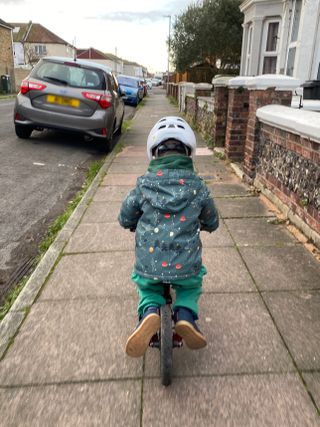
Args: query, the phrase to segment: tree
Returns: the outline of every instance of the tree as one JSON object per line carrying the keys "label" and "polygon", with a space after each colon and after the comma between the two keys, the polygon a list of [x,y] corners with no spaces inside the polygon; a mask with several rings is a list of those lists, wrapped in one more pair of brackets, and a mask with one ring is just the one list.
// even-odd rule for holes
{"label": "tree", "polygon": [[188,7],[184,13],[177,17],[173,30],[173,34],[171,42],[171,55],[177,71],[184,71],[188,68],[196,63],[205,62],[209,64],[214,68],[222,70],[237,70],[239,67],[241,52],[242,28],[243,17],[239,9],[240,0],[204,0]]}

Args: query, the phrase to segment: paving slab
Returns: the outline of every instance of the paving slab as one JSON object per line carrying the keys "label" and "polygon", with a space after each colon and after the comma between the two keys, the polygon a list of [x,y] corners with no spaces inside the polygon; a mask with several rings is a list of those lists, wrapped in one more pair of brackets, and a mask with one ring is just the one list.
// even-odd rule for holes
{"label": "paving slab", "polygon": [[201,238],[203,246],[204,247],[230,246],[234,246],[234,243],[225,225],[222,221],[220,221],[219,228],[215,231],[212,233],[205,232],[201,232]]}
{"label": "paving slab", "polygon": [[118,173],[120,174],[107,174],[104,178],[101,184],[103,186],[107,186],[105,185],[112,186],[116,185],[123,186],[130,186],[134,187],[136,184],[137,178],[142,174],[122,174]]}
{"label": "paving slab", "polygon": [[[206,337],[208,342],[208,346],[200,351],[192,351],[187,348],[175,349],[173,362],[175,375],[182,376],[245,374],[252,373],[285,372],[294,370],[291,359],[260,297],[256,294],[206,294],[201,297],[200,302],[199,326]],[[157,350],[149,349],[146,358],[145,372],[147,377],[159,375],[159,355]]]}
{"label": "paving slab", "polygon": [[202,175],[208,174],[212,174],[212,172],[214,172],[220,174],[225,173],[229,173],[229,172],[226,166],[220,163],[216,163],[204,162],[198,161],[200,162],[195,162],[195,168],[198,174]]}
{"label": "paving slab", "polygon": [[250,188],[242,184],[231,184],[217,183],[215,184],[211,185],[210,184],[209,189],[212,193],[214,197],[221,197],[250,196]]}
{"label": "paving slab", "polygon": [[320,289],[320,263],[301,245],[286,247],[262,247],[246,248],[242,247],[239,249],[256,283],[260,290],[287,290]]}
{"label": "paving slab", "polygon": [[320,411],[320,372],[316,372],[308,373],[303,372],[302,374],[305,381],[306,381],[307,387],[309,391],[312,395],[318,408],[319,408]]}
{"label": "paving slab", "polygon": [[132,165],[145,166],[145,168],[147,168],[149,164],[149,160],[147,158],[147,154],[145,151],[145,155],[140,157],[134,157],[128,154],[115,157],[112,164],[115,165],[121,164],[124,165]]}
{"label": "paving slab", "polygon": [[137,380],[124,381],[97,383],[73,384],[67,384],[7,389],[0,389],[1,425],[8,427],[27,426],[40,427],[103,426],[112,426],[135,427],[139,425],[141,405],[141,381]]}
{"label": "paving slab", "polygon": [[[133,156],[139,154],[140,156],[145,158],[146,154],[146,146],[143,146],[139,147],[128,144],[126,145],[125,145],[123,149],[117,156],[118,159],[122,157],[130,156],[131,157],[135,157]],[[130,134],[131,136],[131,131]]]}
{"label": "paving slab", "polygon": [[[143,401],[143,426],[162,427],[164,423],[163,416],[170,419],[167,424],[171,427],[190,426],[209,427],[213,426],[246,427],[269,427],[273,426],[290,427],[314,427],[319,426],[319,419],[304,387],[297,375],[252,375],[248,376],[236,376],[205,378],[195,378],[175,379],[172,385],[166,388],[160,385],[158,380],[151,379],[144,382]],[[155,416],[155,407],[157,414],[165,414],[162,416]]]}
{"label": "paving slab", "polygon": [[121,298],[126,295],[136,295],[135,287],[131,279],[131,275],[134,263],[134,251],[130,252],[119,252],[92,254],[80,254],[63,256],[59,263],[50,277],[39,297],[39,301],[61,299],[73,299],[99,297],[117,297]]}
{"label": "paving slab", "polygon": [[208,273],[204,278],[204,283],[203,288],[204,292],[244,292],[257,291],[247,269],[240,256],[236,248],[228,247],[220,247],[218,248],[203,248],[203,264],[207,267]]}
{"label": "paving slab", "polygon": [[220,213],[223,218],[239,218],[262,217],[275,217],[274,213],[266,207],[266,205],[261,202],[258,197],[242,197],[240,198],[217,198],[215,201]]}
{"label": "paving slab", "polygon": [[[0,385],[41,384],[51,382],[62,382],[96,380],[123,378],[137,378],[142,376],[142,360],[127,357],[124,352],[124,348],[127,337],[132,331],[132,322],[136,308],[136,304],[132,297],[124,298],[104,298],[72,301],[44,302],[35,304],[21,328],[19,333],[0,364]],[[132,312],[132,318],[126,314]]]}
{"label": "paving slab", "polygon": [[130,136],[126,137],[128,139],[124,138],[123,142],[125,145],[129,145],[133,147],[135,147],[139,149],[144,149],[144,156],[145,154],[146,144],[147,142],[148,134],[152,126],[150,126],[150,127],[141,133],[136,133],[130,132]]}
{"label": "paving slab", "polygon": [[276,292],[264,293],[264,298],[281,333],[298,367],[303,370],[313,369],[320,371],[320,291],[311,291],[301,292],[296,291],[292,292]]}
{"label": "paving slab", "polygon": [[220,164],[211,153],[206,154],[205,152],[205,154],[200,156],[196,156],[194,162],[196,166],[202,164],[206,163],[213,164]]}
{"label": "paving slab", "polygon": [[133,188],[133,186],[102,186],[104,187],[99,187],[93,198],[93,201],[97,202],[108,201],[118,202],[122,202],[124,199]]}
{"label": "paving slab", "polygon": [[235,184],[239,181],[236,175],[233,175],[227,172],[226,173],[222,173],[216,172],[217,173],[209,174],[211,173],[205,174],[199,174],[204,180],[209,189],[212,185],[224,183],[227,184]]}
{"label": "paving slab", "polygon": [[[140,147],[137,147],[132,145],[130,146],[125,146],[124,150],[125,150],[130,147],[130,151],[124,151],[119,155],[117,157],[120,162],[121,157],[125,158],[130,157],[131,159],[135,159],[135,158],[140,162],[144,161],[146,158],[146,153],[145,149],[140,149]],[[134,148],[138,148],[138,150],[133,150]]]}
{"label": "paving slab", "polygon": [[94,224],[81,224],[79,225],[69,241],[65,249],[65,253],[97,252],[125,250],[132,250],[134,247],[134,234],[124,229],[117,223],[98,223]]}
{"label": "paving slab", "polygon": [[265,245],[280,246],[284,246],[290,244],[296,244],[297,240],[289,233],[283,225],[277,225],[267,221],[265,218],[243,218],[241,219],[228,219],[224,220],[230,232],[238,246],[261,246]]}
{"label": "paving slab", "polygon": [[118,223],[118,216],[120,211],[121,205],[120,201],[116,202],[112,202],[108,201],[100,202],[93,201],[91,202],[84,215],[82,219],[82,224],[95,223]]}
{"label": "paving slab", "polygon": [[147,165],[143,163],[141,164],[129,164],[116,163],[112,164],[108,171],[108,174],[116,174],[120,173],[122,174],[126,173],[131,174],[136,174],[143,175],[147,170]]}

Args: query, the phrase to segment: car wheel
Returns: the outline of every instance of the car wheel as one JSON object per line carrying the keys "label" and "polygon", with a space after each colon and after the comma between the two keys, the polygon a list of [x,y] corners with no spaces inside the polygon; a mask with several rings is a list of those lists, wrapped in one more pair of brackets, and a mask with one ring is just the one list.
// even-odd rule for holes
{"label": "car wheel", "polygon": [[110,135],[105,137],[104,139],[99,139],[98,142],[98,150],[104,153],[108,153],[112,151],[113,145],[113,138],[114,134],[115,124],[113,125],[113,129]]}
{"label": "car wheel", "polygon": [[21,125],[16,124],[15,127],[15,132],[18,137],[22,139],[28,139],[30,136],[33,130],[33,129],[27,126]]}

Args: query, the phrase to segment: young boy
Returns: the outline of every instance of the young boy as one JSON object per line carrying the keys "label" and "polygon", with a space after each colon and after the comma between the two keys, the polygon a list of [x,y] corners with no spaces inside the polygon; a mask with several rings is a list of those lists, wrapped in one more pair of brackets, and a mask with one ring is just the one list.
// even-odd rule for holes
{"label": "young boy", "polygon": [[206,340],[196,324],[198,317],[198,300],[202,292],[202,280],[207,271],[202,264],[201,251],[200,230],[211,232],[219,228],[218,215],[213,201],[203,180],[194,173],[192,158],[195,154],[196,140],[194,133],[186,121],[178,117],[164,117],[158,121],[149,134],[147,144],[147,151],[150,162],[147,173],[138,179],[136,188],[130,192],[124,201],[118,218],[121,226],[136,232],[136,245],[135,250],[136,260],[131,279],[136,283],[139,297],[138,313],[140,322],[127,341],[126,352],[129,356],[138,357],[144,354],[152,337],[160,329],[160,306],[166,302],[163,296],[163,283],[170,283],[176,293],[176,300],[173,307],[175,328],[176,333],[182,337],[188,347],[192,349],[199,349],[206,346]]}

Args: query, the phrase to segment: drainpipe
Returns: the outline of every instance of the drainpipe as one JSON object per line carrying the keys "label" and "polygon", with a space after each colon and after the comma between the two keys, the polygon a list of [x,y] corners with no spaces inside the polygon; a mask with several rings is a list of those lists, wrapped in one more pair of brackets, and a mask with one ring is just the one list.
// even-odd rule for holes
{"label": "drainpipe", "polygon": [[[32,26],[32,21],[29,21],[29,26],[25,35],[22,41],[24,54],[24,61],[26,64],[25,55],[25,44],[27,41],[27,39],[31,30]],[[27,63],[26,65],[28,65]]]}

